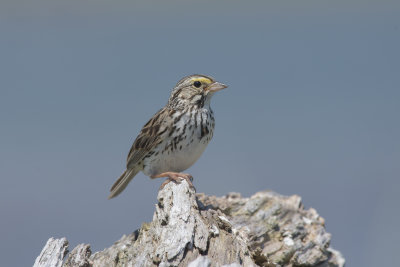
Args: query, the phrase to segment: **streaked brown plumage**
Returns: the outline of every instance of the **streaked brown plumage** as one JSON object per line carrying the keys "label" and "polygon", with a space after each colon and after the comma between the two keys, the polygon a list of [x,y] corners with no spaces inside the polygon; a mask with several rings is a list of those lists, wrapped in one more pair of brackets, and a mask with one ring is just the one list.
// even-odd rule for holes
{"label": "streaked brown plumage", "polygon": [[132,146],[127,158],[127,169],[113,185],[111,188],[109,198],[112,198],[118,195],[123,191],[134,176],[140,171],[152,178],[168,177],[168,181],[172,180],[178,182],[183,178],[187,180],[191,186],[192,177],[188,174],[179,173],[190,167],[200,156],[211,139],[215,123],[212,111],[210,107],[210,101],[213,94],[217,91],[228,87],[222,83],[216,82],[213,78],[203,75],[190,75],[180,80],[172,91],[167,104],[160,110],[145,124]]}

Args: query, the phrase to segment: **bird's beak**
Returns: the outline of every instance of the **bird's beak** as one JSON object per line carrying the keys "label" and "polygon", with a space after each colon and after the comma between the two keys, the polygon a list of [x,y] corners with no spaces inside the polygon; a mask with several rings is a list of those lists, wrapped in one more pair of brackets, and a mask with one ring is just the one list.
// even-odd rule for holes
{"label": "bird's beak", "polygon": [[216,92],[223,89],[227,88],[228,86],[222,83],[216,82],[215,82],[211,84],[205,89],[208,91],[212,92]]}

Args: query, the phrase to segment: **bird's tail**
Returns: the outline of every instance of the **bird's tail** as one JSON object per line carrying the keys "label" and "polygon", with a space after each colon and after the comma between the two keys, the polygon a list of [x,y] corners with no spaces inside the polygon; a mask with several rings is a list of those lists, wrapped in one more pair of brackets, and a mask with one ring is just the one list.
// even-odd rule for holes
{"label": "bird's tail", "polygon": [[124,172],[112,186],[110,190],[110,195],[108,196],[108,200],[117,196],[126,188],[128,184],[139,171],[134,168],[133,169],[129,169]]}

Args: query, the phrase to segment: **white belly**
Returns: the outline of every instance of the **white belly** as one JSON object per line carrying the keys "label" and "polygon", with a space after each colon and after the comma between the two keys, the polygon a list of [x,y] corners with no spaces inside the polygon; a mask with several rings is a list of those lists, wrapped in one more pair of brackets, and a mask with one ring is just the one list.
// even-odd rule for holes
{"label": "white belly", "polygon": [[176,150],[169,152],[165,152],[154,157],[150,157],[144,162],[145,166],[143,170],[144,173],[149,176],[156,175],[165,172],[169,171],[176,172],[181,172],[187,169],[193,165],[199,158],[205,149],[208,144],[203,144],[197,140],[188,146],[184,145],[180,151],[179,146]]}

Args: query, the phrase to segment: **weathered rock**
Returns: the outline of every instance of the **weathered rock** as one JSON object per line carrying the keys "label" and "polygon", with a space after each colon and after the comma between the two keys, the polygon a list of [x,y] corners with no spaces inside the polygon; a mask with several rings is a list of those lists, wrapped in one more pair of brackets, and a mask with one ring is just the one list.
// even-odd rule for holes
{"label": "weathered rock", "polygon": [[[79,245],[71,253],[63,265],[84,267],[93,266],[188,266],[192,267],[225,266],[312,266],[325,267],[344,266],[344,259],[339,252],[329,248],[330,234],[325,231],[324,221],[314,209],[304,210],[299,196],[286,197],[275,193],[266,191],[257,193],[249,198],[243,198],[237,193],[231,193],[223,197],[207,196],[203,194],[196,194],[184,180],[181,184],[169,183],[158,193],[158,201],[152,222],[143,224],[141,228],[129,235],[123,237],[112,246],[102,251],[91,254],[89,245]],[[50,239],[36,261],[49,258],[41,255],[65,255],[66,248],[62,250],[63,246],[49,246],[49,242],[54,243],[54,239]],[[54,265],[38,265],[34,266],[61,266],[58,262]]]}
{"label": "weathered rock", "polygon": [[91,252],[90,247],[88,244],[80,244],[72,250],[63,266],[68,267],[88,267],[92,266],[92,262],[89,261],[89,257],[91,256]]}
{"label": "weathered rock", "polygon": [[50,238],[47,242],[45,246],[42,250],[40,254],[36,259],[34,264],[33,267],[61,267],[65,256],[68,252],[68,242],[66,238],[62,238],[58,239]]}

